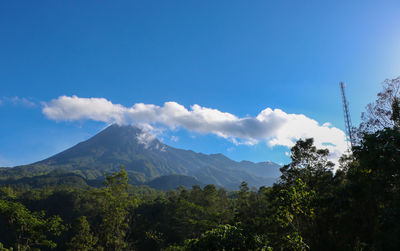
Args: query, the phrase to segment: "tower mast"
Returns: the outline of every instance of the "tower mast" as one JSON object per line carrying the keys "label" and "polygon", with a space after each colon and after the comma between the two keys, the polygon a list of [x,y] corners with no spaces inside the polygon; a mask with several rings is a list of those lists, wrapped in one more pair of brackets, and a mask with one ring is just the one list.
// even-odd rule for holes
{"label": "tower mast", "polygon": [[349,137],[350,141],[350,146],[353,147],[355,143],[354,139],[355,140],[352,129],[353,128],[352,125],[351,118],[349,112],[349,104],[346,98],[344,87],[345,89],[345,84],[342,82],[339,83],[340,87],[342,96],[343,108],[345,124],[347,135]]}

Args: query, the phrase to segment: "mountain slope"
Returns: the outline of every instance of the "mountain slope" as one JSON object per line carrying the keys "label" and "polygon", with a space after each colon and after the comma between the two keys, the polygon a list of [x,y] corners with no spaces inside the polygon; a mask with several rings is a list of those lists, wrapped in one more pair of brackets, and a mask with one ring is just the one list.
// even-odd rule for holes
{"label": "mountain slope", "polygon": [[133,184],[143,184],[161,176],[176,174],[195,177],[201,184],[213,184],[235,190],[244,179],[252,186],[271,185],[279,175],[279,165],[271,162],[255,163],[247,161],[237,162],[232,160],[221,154],[214,154],[208,155],[187,150],[177,149],[164,144],[147,133],[136,127],[112,125],[91,138],[47,159],[29,165],[0,170],[0,176],[12,173],[19,173],[23,176],[31,176],[42,175],[54,170],[59,170],[78,174],[89,180],[103,179],[104,174],[119,170],[120,166],[124,165]]}

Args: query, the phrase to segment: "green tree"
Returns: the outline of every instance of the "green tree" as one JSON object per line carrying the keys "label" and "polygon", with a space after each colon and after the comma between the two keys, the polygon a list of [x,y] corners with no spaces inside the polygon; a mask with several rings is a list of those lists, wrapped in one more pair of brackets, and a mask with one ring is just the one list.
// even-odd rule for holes
{"label": "green tree", "polygon": [[0,199],[14,199],[18,196],[17,195],[13,188],[9,186],[1,186],[0,189]]}
{"label": "green tree", "polygon": [[199,238],[186,240],[183,250],[192,251],[212,250],[219,251],[230,250],[234,251],[257,250],[272,250],[268,245],[265,239],[252,233],[248,231],[240,225],[234,226],[228,225],[221,225],[214,229],[207,231]]}
{"label": "green tree", "polygon": [[319,188],[324,188],[319,183],[326,183],[326,179],[329,179],[333,176],[332,171],[334,164],[328,160],[329,153],[329,149],[318,149],[314,146],[312,137],[304,140],[298,140],[295,145],[291,149],[291,163],[282,167],[281,170],[282,174],[281,179],[281,183],[287,185],[295,185],[299,177],[303,181],[312,189]]}
{"label": "green tree", "polygon": [[314,216],[314,209],[312,206],[312,202],[315,196],[315,192],[307,188],[307,186],[300,178],[296,180],[296,184],[280,191],[276,202],[279,207],[275,216],[278,224],[285,230],[282,239],[282,245],[285,249],[294,250],[306,250],[310,248],[309,244],[307,244],[303,237],[306,227],[312,223]]}
{"label": "green tree", "polygon": [[399,127],[400,127],[400,98],[398,97],[394,97],[393,99],[392,106],[392,110],[391,119],[394,123],[394,126]]}
{"label": "green tree", "polygon": [[34,213],[30,212],[23,204],[16,202],[5,200],[0,200],[0,217],[6,220],[8,227],[8,235],[10,235],[13,241],[15,249],[19,251],[42,247],[54,248],[57,244],[49,237],[54,236],[60,236],[65,229],[61,219],[59,216],[45,217],[45,213],[43,211]]}
{"label": "green tree", "polygon": [[134,205],[136,201],[132,198],[129,197],[128,190],[128,178],[126,170],[122,166],[120,171],[110,175],[106,175],[105,187],[96,195],[101,199],[102,209],[102,221],[99,228],[100,230],[100,241],[106,250],[125,250],[128,246],[127,237],[129,229],[129,225],[131,218]]}
{"label": "green tree", "polygon": [[[334,200],[336,186],[340,184],[340,175],[337,180],[332,171],[334,164],[328,158],[330,152],[326,149],[317,149],[313,143],[313,139],[306,139],[304,140],[298,140],[295,145],[291,149],[291,163],[281,168],[282,175],[279,183],[275,185],[271,194],[275,197],[270,199],[273,201],[282,196],[282,191],[295,192],[290,189],[296,188],[303,189],[314,195],[310,197],[310,206],[314,211],[313,217],[300,217],[299,222],[300,232],[294,230],[293,234],[298,233],[301,236],[293,236],[292,239],[297,240],[304,239],[308,246],[323,249],[327,241],[332,238],[332,234],[326,226],[332,223],[331,218],[332,212],[330,209]],[[299,180],[306,186],[299,188]]]}
{"label": "green tree", "polygon": [[11,248],[5,248],[4,246],[0,241],[0,251],[13,251],[13,250],[12,246]]}
{"label": "green tree", "polygon": [[81,251],[85,251],[98,250],[95,246],[98,240],[98,238],[94,236],[92,232],[90,230],[90,225],[87,220],[85,216],[80,216],[77,220],[74,231],[75,235],[67,245],[68,246],[68,250]]}
{"label": "green tree", "polygon": [[263,187],[260,188],[258,192],[256,191],[250,191],[246,182],[242,182],[240,188],[239,192],[237,194],[237,199],[233,202],[235,202],[235,222],[240,222],[249,229],[253,231],[258,234],[263,234],[271,230],[271,220],[270,216],[272,215],[271,206],[268,196],[270,189]]}
{"label": "green tree", "polygon": [[347,175],[349,185],[346,191],[349,195],[350,208],[351,218],[355,220],[358,224],[354,227],[355,237],[352,238],[358,240],[377,250],[395,250],[400,248],[400,242],[398,238],[400,231],[400,148],[400,131],[396,129],[387,128],[371,134],[365,134],[359,146],[354,147],[353,153],[356,160],[350,165]]}

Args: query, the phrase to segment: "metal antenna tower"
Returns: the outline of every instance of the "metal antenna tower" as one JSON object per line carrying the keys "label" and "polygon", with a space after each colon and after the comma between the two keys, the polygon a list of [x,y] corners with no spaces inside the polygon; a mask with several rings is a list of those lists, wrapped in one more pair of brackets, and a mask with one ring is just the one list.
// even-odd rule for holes
{"label": "metal antenna tower", "polygon": [[342,82],[340,82],[340,86],[341,90],[343,105],[344,117],[346,130],[349,138],[351,147],[353,147],[355,143],[355,139],[353,135],[351,118],[349,112],[349,104],[346,98],[344,87],[345,89],[345,84]]}

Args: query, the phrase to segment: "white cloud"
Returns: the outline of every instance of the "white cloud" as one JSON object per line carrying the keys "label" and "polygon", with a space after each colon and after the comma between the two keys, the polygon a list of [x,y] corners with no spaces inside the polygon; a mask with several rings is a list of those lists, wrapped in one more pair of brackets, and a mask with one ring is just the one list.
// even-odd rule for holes
{"label": "white cloud", "polygon": [[179,141],[179,137],[175,136],[171,136],[170,140],[174,142],[178,142]]}
{"label": "white cloud", "polygon": [[48,118],[53,119],[59,121],[68,120],[66,121],[86,120],[86,119],[105,122],[112,123],[112,122],[123,123],[123,118],[126,108],[120,105],[116,105],[107,100],[103,98],[79,98],[76,96],[69,97],[65,96],[62,96],[57,99],[52,100],[50,103],[45,103],[42,111]]}
{"label": "white cloud", "polygon": [[230,147],[225,150],[230,153],[234,151],[236,149],[234,147]]}
{"label": "white cloud", "polygon": [[298,139],[314,138],[317,148],[329,148],[332,159],[337,159],[347,149],[345,133],[327,122],[321,125],[316,121],[301,114],[289,114],[279,109],[266,108],[254,117],[248,116],[240,118],[232,114],[213,109],[200,106],[196,104],[188,109],[175,102],[167,102],[162,106],[150,104],[137,103],[130,107],[126,107],[119,104],[115,104],[103,98],[82,98],[75,96],[62,96],[44,104],[43,112],[49,119],[60,121],[93,120],[109,123],[128,124],[139,124],[151,128],[159,126],[164,126],[170,129],[183,128],[190,131],[205,134],[213,134],[231,141],[236,144],[247,144],[252,145],[264,140],[270,146],[283,146],[292,147]]}
{"label": "white cloud", "polygon": [[155,136],[155,135],[146,131],[141,131],[143,132],[137,135],[136,134],[137,141],[138,139],[138,143],[142,144],[146,147],[144,148],[148,148],[156,137]]}
{"label": "white cloud", "polygon": [[4,97],[0,99],[0,105],[5,104],[18,105],[28,107],[32,107],[36,106],[36,103],[27,98],[15,96],[16,97]]}

